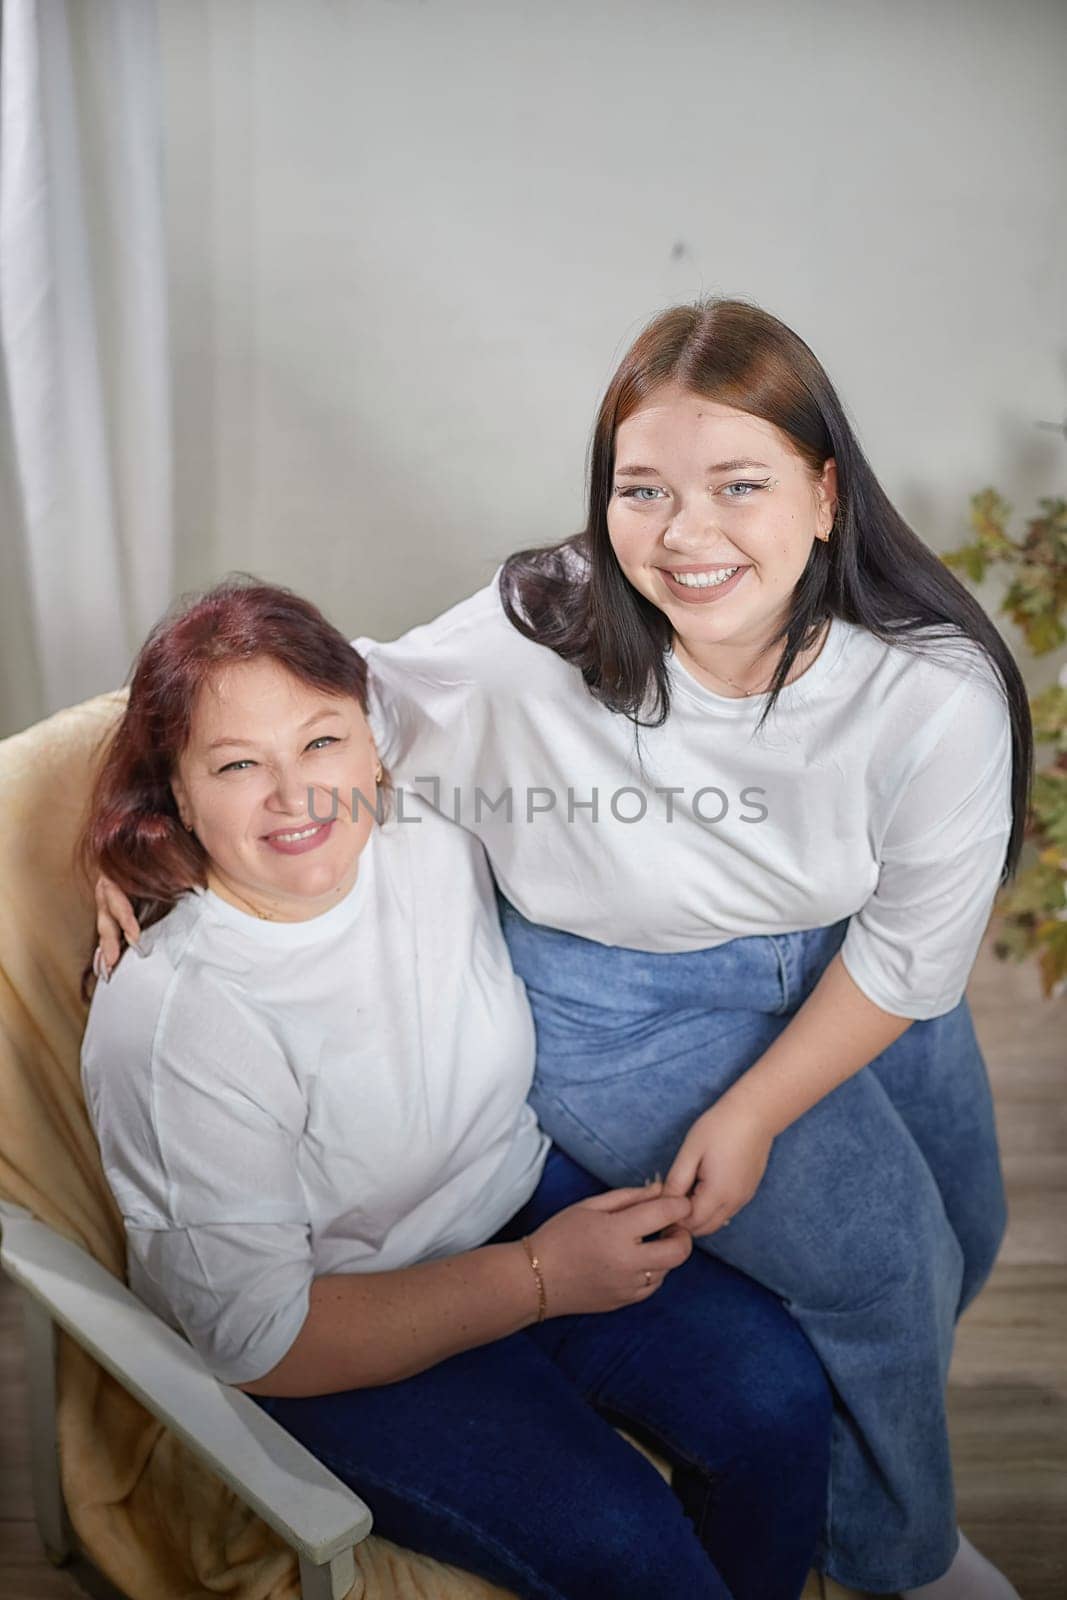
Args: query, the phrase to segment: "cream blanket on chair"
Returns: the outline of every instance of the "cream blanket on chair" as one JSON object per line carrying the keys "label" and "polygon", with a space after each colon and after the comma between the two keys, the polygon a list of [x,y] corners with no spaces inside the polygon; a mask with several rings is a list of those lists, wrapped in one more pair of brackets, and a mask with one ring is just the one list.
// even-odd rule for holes
{"label": "cream blanket on chair", "polygon": [[[91,887],[77,880],[72,865],[74,843],[82,823],[95,755],[125,704],[125,690],[86,701],[0,744],[0,1193],[84,1247],[118,1277],[124,1274],[124,1232],[100,1166],[80,1087],[79,1052],[87,1009],[79,997],[80,972],[95,943]],[[223,1593],[237,1600],[290,1600],[300,1594],[295,1559],[282,1542],[183,1446],[66,1336],[59,1335],[59,1436],[63,1487],[72,1524],[87,1555],[132,1600],[196,1600]],[[506,1590],[372,1536],[355,1551],[369,1600],[507,1600]]]}

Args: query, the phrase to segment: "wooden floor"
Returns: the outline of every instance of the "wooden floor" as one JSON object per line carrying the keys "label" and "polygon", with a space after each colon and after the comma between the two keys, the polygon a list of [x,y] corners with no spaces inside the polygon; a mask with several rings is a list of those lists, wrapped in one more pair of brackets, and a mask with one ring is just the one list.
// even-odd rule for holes
{"label": "wooden floor", "polygon": [[[961,1323],[950,1385],[950,1414],[957,1478],[959,1521],[973,1542],[1010,1576],[1023,1600],[1064,1600],[1067,1595],[1067,999],[1044,1002],[1033,969],[998,963],[986,946],[978,959],[969,994],[993,1082],[1010,1205],[1009,1232],[993,1278]],[[0,1280],[0,1597],[4,1600],[75,1600],[87,1591],[102,1595],[108,1591],[83,1569],[56,1571],[43,1558],[32,1519],[20,1327],[12,1286]]]}

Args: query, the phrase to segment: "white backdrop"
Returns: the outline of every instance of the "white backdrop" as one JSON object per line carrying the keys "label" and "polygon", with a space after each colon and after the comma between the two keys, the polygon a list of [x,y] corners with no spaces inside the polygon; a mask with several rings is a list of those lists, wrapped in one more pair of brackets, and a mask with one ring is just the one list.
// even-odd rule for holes
{"label": "white backdrop", "polygon": [[510,548],[567,534],[580,520],[585,448],[596,401],[615,360],[638,326],[661,305],[711,291],[750,296],[792,324],[826,363],[885,487],[929,543],[943,549],[965,536],[968,495],[992,481],[1023,511],[1067,485],[1064,441],[1033,424],[1067,411],[1067,94],[1067,10],[1059,0],[766,0],[570,0],[162,0],[160,15],[173,419],[176,584],[185,588],[246,568],[312,595],[348,633],[392,634],[472,591]]}
{"label": "white backdrop", "polygon": [[0,505],[4,526],[0,585],[0,703],[6,730],[123,680],[135,647],[172,591],[170,373],[167,351],[162,176],[162,111],[155,0],[4,0],[0,58],[0,476]]}

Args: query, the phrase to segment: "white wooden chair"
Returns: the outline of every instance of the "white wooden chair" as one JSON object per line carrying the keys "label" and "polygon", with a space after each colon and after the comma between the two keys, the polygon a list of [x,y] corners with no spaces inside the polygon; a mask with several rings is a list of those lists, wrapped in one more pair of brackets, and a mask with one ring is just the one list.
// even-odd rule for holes
{"label": "white wooden chair", "polygon": [[363,1591],[352,1549],[370,1533],[373,1518],[365,1503],[243,1392],[217,1382],[188,1343],[166,1325],[90,1255],[18,1206],[0,1201],[0,1263],[22,1292],[31,1416],[31,1469],[36,1520],[49,1560],[60,1565],[71,1555],[74,1544],[61,1489],[56,1434],[56,1327],[62,1328],[159,1420],[171,1429],[292,1548],[299,1558],[302,1600],[357,1600]]}

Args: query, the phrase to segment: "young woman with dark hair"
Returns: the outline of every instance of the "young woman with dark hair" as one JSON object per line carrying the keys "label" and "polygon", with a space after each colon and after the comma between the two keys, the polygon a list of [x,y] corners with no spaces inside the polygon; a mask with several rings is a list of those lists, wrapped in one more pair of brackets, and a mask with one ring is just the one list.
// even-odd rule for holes
{"label": "young woman with dark hair", "polygon": [[[91,805],[83,849],[132,898],[144,930],[137,949],[95,988],[81,1057],[86,1100],[126,1231],[130,1287],[187,1336],[219,1379],[242,1387],[367,1500],[380,1533],[537,1600],[697,1600],[796,1600],[808,1572],[824,1509],[832,1402],[823,1372],[800,1328],[766,1288],[691,1248],[688,1199],[638,1184],[608,1191],[547,1140],[526,1100],[535,1061],[532,1018],[500,931],[491,876],[478,841],[430,808],[390,788],[367,723],[364,661],[310,603],[270,585],[229,582],[181,607],[154,630],[135,664],[127,707],[108,745]],[[610,1425],[619,1420],[673,1463],[675,1491]]]}
{"label": "young woman with dark hair", "polygon": [[[533,1106],[553,1139],[606,1183],[631,1184],[657,1172],[694,1203],[688,1226],[705,1251],[753,1276],[781,1297],[818,1350],[836,1391],[830,1503],[818,1564],[846,1585],[933,1600],[1004,1600],[1012,1586],[972,1549],[957,1529],[944,1395],[956,1321],[987,1278],[1004,1233],[1005,1205],[990,1090],[964,991],[998,885],[1015,869],[1023,835],[1033,750],[1025,690],[1010,653],[982,609],[898,515],[874,476],[829,379],[807,344],[776,318],[744,301],[722,299],[663,312],[637,338],[608,387],[593,430],[587,526],[561,543],[512,556],[481,592],[392,643],[356,640],[371,669],[371,725],[392,768],[483,841],[497,882],[503,930],[538,1027]],[[127,907],[101,884],[99,927],[109,955]]]}

